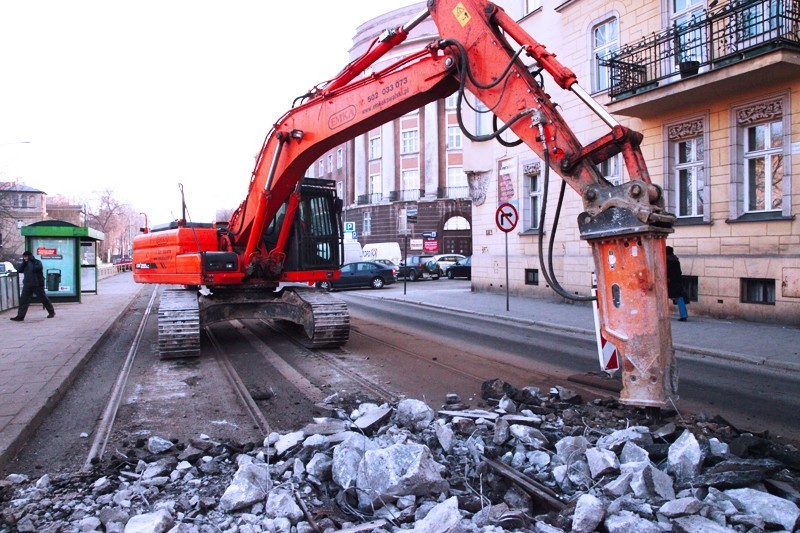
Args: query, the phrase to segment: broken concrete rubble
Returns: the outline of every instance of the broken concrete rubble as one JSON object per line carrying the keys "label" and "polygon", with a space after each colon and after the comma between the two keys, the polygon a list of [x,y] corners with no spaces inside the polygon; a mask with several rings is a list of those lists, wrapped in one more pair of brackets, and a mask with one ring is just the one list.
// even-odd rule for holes
{"label": "broken concrete rubble", "polygon": [[263,443],[222,443],[205,436],[184,443],[159,437],[171,445],[154,454],[149,442],[124,450],[89,473],[49,475],[32,479],[17,474],[0,481],[0,531],[170,531],[175,533],[216,531],[357,532],[375,531],[464,532],[493,533],[503,531],[644,533],[670,531],[792,531],[799,527],[797,449],[769,441],[766,435],[750,436],[718,421],[662,413],[662,420],[652,420],[647,412],[624,406],[609,398],[582,403],[579,395],[561,386],[545,392],[493,380],[484,384],[484,404],[463,407],[457,395],[449,395],[438,413],[419,400],[405,400],[396,405],[372,403],[345,406],[346,400],[335,397],[337,418],[318,418],[295,431],[271,434]]}

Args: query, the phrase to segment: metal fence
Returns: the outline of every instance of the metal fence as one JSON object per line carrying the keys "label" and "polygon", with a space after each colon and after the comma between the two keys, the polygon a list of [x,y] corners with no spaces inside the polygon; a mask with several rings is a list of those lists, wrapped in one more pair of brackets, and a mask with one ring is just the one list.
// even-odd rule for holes
{"label": "metal fence", "polygon": [[800,49],[800,0],[750,0],[746,1],[732,1],[712,11],[706,11],[682,25],[675,24],[670,28],[625,46],[600,59],[601,65],[609,67],[610,81],[609,93],[612,98],[626,97],[657,86],[664,80],[671,81],[721,67],[780,48]]}
{"label": "metal fence", "polygon": [[13,308],[18,307],[19,303],[19,277],[18,273],[11,273],[11,274],[0,277],[0,311],[4,311]]}

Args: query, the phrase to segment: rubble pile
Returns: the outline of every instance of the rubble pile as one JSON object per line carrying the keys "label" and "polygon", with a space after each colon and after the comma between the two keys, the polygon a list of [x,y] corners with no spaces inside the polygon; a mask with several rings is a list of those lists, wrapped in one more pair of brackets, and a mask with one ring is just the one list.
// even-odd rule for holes
{"label": "rubble pile", "polygon": [[585,402],[574,392],[559,386],[545,392],[532,387],[518,389],[497,379],[482,384],[482,408],[468,408],[452,393],[438,412],[419,400],[406,399],[395,405],[361,404],[351,410],[335,395],[325,401],[333,414],[290,433],[272,433],[260,444],[217,442],[205,435],[181,444],[157,436],[132,445],[89,473],[46,475],[34,481],[17,474],[0,481],[0,531],[211,532],[357,532],[409,530],[422,533],[526,531],[543,532],[728,532],[795,531],[800,527],[800,455],[794,447],[773,442],[767,436],[743,433],[720,419],[657,413],[623,406],[612,398]]}

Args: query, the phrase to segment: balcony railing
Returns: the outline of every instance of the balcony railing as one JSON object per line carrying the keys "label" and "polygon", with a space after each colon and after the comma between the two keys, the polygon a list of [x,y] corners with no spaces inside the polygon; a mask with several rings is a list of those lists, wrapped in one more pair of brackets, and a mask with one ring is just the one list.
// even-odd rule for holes
{"label": "balcony railing", "polygon": [[424,190],[418,189],[410,189],[406,190],[391,191],[390,195],[390,201],[414,201],[419,200],[420,197],[424,196]]}
{"label": "balcony railing", "polygon": [[465,185],[466,186],[444,187],[440,187],[438,190],[438,197],[441,198],[460,199],[464,199],[469,197],[469,186]]}
{"label": "balcony railing", "polygon": [[676,81],[681,77],[691,76],[702,70],[712,70],[780,48],[800,49],[800,0],[756,0],[738,1],[734,0],[699,17],[693,17],[689,23],[678,25],[625,46],[602,59],[601,64],[608,67],[610,72],[610,95],[613,99],[624,98],[655,87],[662,81]]}
{"label": "balcony railing", "polygon": [[383,199],[382,193],[369,193],[371,194],[359,195],[357,199],[357,205],[366,205],[380,203]]}

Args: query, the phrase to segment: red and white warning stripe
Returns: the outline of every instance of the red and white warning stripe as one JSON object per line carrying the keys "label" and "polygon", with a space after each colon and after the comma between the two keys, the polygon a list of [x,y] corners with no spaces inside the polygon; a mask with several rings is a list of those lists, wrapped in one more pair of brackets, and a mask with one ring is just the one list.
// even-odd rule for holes
{"label": "red and white warning stripe", "polygon": [[[594,300],[592,304],[599,361],[601,370],[609,374],[613,374],[619,370],[619,357],[617,348],[613,343],[604,338],[601,332],[600,326],[598,301]],[[597,288],[593,287],[592,292],[593,296],[597,297]]]}

